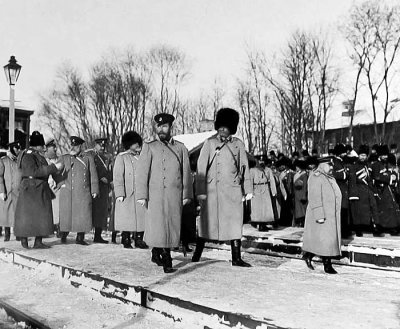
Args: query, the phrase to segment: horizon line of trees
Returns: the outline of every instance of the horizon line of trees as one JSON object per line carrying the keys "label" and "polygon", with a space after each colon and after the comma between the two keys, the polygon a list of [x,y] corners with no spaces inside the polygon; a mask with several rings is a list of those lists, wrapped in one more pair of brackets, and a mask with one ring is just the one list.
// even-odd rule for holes
{"label": "horizon line of trees", "polygon": [[[288,152],[296,150],[316,148],[321,152],[327,149],[325,134],[327,118],[339,93],[347,99],[342,108],[350,118],[349,133],[345,142],[351,143],[354,118],[360,110],[358,106],[361,91],[369,95],[373,117],[374,133],[373,139],[375,143],[388,142],[393,136],[394,131],[388,131],[386,124],[389,116],[395,110],[400,98],[395,89],[398,66],[398,53],[400,42],[400,5],[390,6],[383,2],[369,0],[354,6],[338,26],[338,30],[347,46],[347,61],[353,66],[352,76],[345,78],[340,69],[343,59],[337,58],[330,33],[296,30],[280,51],[274,53],[246,46],[246,64],[232,91],[225,90],[216,78],[209,92],[193,97],[185,96],[183,90],[190,82],[190,64],[186,54],[176,48],[166,45],[160,45],[143,52],[128,50],[109,53],[89,67],[87,78],[70,64],[64,64],[58,72],[54,87],[42,96],[39,117],[42,126],[51,131],[60,144],[61,149],[65,150],[70,135],[77,134],[89,141],[99,136],[108,137],[112,148],[117,150],[123,133],[129,130],[135,130],[147,140],[153,135],[152,118],[156,112],[168,112],[176,117],[174,133],[179,134],[199,132],[201,119],[214,119],[216,111],[223,106],[233,107],[240,112],[239,133],[251,153],[265,153],[272,148]],[[226,104],[226,96],[232,94],[233,104]],[[382,116],[383,123],[377,119]]]}

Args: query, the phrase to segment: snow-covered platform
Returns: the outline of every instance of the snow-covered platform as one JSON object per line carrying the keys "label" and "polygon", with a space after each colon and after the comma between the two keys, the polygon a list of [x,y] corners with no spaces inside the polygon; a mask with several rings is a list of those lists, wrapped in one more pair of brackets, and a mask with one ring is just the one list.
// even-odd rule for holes
{"label": "snow-covered platform", "polygon": [[[371,234],[364,234],[363,238],[354,236],[352,239],[342,239],[342,253],[343,259],[340,260],[341,263],[361,266],[382,267],[396,270],[400,270],[400,236],[392,236],[386,233],[385,237],[375,237]],[[258,252],[263,251],[275,255],[301,257],[301,253],[303,228],[283,227],[276,229],[272,229],[267,232],[260,232],[250,225],[244,225],[243,240],[243,247],[249,252]]]}
{"label": "snow-covered platform", "polygon": [[295,258],[273,257],[258,254],[244,253],[243,258],[252,264],[253,268],[239,268],[230,266],[230,251],[206,248],[201,263],[191,263],[189,254],[186,258],[180,253],[173,253],[173,264],[177,271],[172,274],[164,274],[161,268],[150,262],[150,250],[125,249],[119,244],[79,246],[75,244],[72,236],[65,246],[54,238],[44,240],[53,247],[47,250],[23,249],[17,241],[0,242],[0,260],[30,268],[44,276],[56,276],[68,281],[78,289],[90,289],[107,298],[134,305],[140,305],[172,319],[188,328],[345,328],[380,327],[384,321],[385,327],[392,328],[398,327],[399,323],[397,316],[399,272],[336,265],[339,274],[335,276],[325,275],[321,264],[315,263],[316,271],[309,271],[303,261]]}

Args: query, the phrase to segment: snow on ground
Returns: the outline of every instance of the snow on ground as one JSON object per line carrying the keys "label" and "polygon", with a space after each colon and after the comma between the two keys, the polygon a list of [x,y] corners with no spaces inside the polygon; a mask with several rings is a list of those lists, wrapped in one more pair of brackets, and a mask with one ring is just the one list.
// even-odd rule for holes
{"label": "snow on ground", "polygon": [[[191,263],[190,258],[173,252],[174,266],[179,271],[165,276],[161,268],[150,262],[150,250],[123,249],[121,245],[111,245],[92,244],[87,247],[76,245],[72,236],[67,245],[62,245],[55,239],[45,239],[53,245],[50,250],[23,250],[17,242],[0,243],[0,247],[5,246],[22,252],[23,254],[76,268],[94,272],[127,284],[147,286],[154,291],[225,311],[242,313],[264,318],[279,326],[297,328],[400,328],[400,272],[394,272],[342,266],[336,266],[339,274],[335,276],[325,275],[321,264],[317,262],[315,271],[309,271],[301,260],[276,258],[263,255],[245,254],[243,258],[253,264],[252,268],[237,268],[230,265],[230,251],[206,249],[201,262]],[[94,296],[92,308],[100,312],[106,311],[110,302]],[[91,316],[82,312],[82,322]],[[78,289],[73,298],[74,304],[79,295]],[[50,289],[63,290],[57,286]],[[31,296],[31,304],[36,300]],[[12,269],[15,274],[20,270]],[[2,281],[0,274],[0,285],[3,286]],[[135,313],[127,311],[122,314]],[[123,317],[114,321],[122,321]],[[110,323],[104,318],[105,324]],[[35,293],[39,293],[39,287]]]}
{"label": "snow on ground", "polygon": [[[171,320],[153,311],[138,307],[124,304],[118,301],[102,297],[92,290],[73,287],[66,281],[53,276],[42,276],[34,271],[26,269],[0,261],[0,299],[37,319],[53,328],[72,329],[129,328],[143,328],[147,329],[162,328],[183,328]],[[3,326],[0,319],[0,329]]]}

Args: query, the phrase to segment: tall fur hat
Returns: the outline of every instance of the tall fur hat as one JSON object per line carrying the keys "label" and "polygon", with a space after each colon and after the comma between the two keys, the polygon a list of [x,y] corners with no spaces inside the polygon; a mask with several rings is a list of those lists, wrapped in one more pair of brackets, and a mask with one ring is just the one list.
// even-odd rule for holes
{"label": "tall fur hat", "polygon": [[384,144],[382,144],[378,146],[377,152],[378,156],[389,155],[390,152],[389,149],[388,145]]}
{"label": "tall fur hat", "polygon": [[216,117],[216,119],[214,125],[215,129],[217,130],[221,127],[227,127],[230,131],[230,132],[233,136],[237,131],[237,127],[239,123],[239,113],[233,109],[229,108],[222,108],[217,112]]}
{"label": "tall fur hat", "polygon": [[396,166],[397,164],[396,158],[394,154],[389,154],[388,157],[388,164],[393,165],[391,166]]}
{"label": "tall fur hat", "polygon": [[336,146],[334,148],[334,153],[337,157],[338,156],[347,152],[346,146],[344,144],[338,143],[340,144],[336,144]]}
{"label": "tall fur hat", "polygon": [[360,144],[358,151],[359,156],[360,154],[364,154],[369,155],[369,146],[365,144],[361,145]]}
{"label": "tall fur hat", "polygon": [[142,139],[140,135],[134,131],[129,131],[122,135],[122,144],[125,150],[128,150],[132,145],[138,143],[141,147],[142,145]]}
{"label": "tall fur hat", "polygon": [[45,144],[44,138],[42,134],[38,131],[34,131],[31,136],[30,135],[29,142],[30,146],[44,146]]}

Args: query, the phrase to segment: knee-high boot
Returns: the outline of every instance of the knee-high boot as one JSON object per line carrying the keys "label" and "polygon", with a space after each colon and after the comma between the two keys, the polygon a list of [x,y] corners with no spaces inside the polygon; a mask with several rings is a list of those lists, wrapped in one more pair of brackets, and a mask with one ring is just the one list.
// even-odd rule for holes
{"label": "knee-high boot", "polygon": [[172,260],[170,250],[169,248],[163,248],[161,255],[161,258],[163,263],[163,267],[164,273],[171,273],[176,271],[176,269],[173,269],[172,266]]}
{"label": "knee-high boot", "polygon": [[107,244],[108,242],[108,241],[103,239],[101,235],[102,231],[102,228],[95,228],[94,242],[97,243]]}
{"label": "knee-high boot", "polygon": [[4,242],[6,242],[10,241],[11,230],[10,227],[5,227],[5,233]]}
{"label": "knee-high boot", "polygon": [[154,247],[151,252],[152,252],[152,254],[151,261],[155,263],[159,266],[163,266],[163,263],[161,259],[162,248],[158,248]]}
{"label": "knee-high boot", "polygon": [[136,232],[135,239],[135,247],[141,249],[147,249],[149,248],[145,242],[143,240],[144,232]]}
{"label": "knee-high boot", "polygon": [[252,266],[248,263],[244,262],[241,258],[241,239],[231,240],[231,246],[232,262],[232,266],[249,267],[251,267]]}
{"label": "knee-high boot", "polygon": [[337,274],[337,271],[332,267],[331,258],[329,257],[324,257],[322,258],[324,266],[324,271],[329,274]]}
{"label": "knee-high boot", "polygon": [[36,237],[35,240],[33,248],[36,249],[47,249],[51,247],[47,245],[45,245],[42,241],[42,237]]}
{"label": "knee-high boot", "polygon": [[121,234],[121,244],[122,244],[124,248],[133,249],[132,244],[131,246],[130,232],[126,231],[123,231]]}
{"label": "knee-high boot", "polygon": [[205,239],[201,238],[202,237],[197,237],[195,250],[192,257],[192,262],[199,262],[203,251],[205,246]]}

